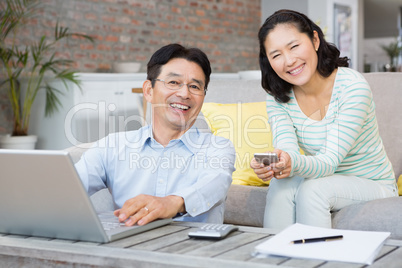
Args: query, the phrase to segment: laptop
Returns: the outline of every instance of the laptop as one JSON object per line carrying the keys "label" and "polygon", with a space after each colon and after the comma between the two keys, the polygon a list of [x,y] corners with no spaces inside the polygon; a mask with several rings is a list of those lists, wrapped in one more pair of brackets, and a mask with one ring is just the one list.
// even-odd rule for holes
{"label": "laptop", "polygon": [[120,224],[112,212],[106,212],[98,215],[92,204],[88,195],[80,179],[68,152],[62,151],[38,150],[20,150],[0,149],[0,233],[84,241],[105,243],[169,224],[173,219],[163,219],[154,221],[143,226],[136,225],[129,227]]}

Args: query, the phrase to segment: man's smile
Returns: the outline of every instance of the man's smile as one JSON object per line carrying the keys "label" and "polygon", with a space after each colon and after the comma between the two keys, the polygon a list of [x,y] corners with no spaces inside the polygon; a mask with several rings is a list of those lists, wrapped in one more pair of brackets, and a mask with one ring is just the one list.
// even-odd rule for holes
{"label": "man's smile", "polygon": [[177,103],[171,103],[170,105],[171,107],[176,109],[185,110],[185,111],[191,108],[190,107],[190,106],[185,105]]}

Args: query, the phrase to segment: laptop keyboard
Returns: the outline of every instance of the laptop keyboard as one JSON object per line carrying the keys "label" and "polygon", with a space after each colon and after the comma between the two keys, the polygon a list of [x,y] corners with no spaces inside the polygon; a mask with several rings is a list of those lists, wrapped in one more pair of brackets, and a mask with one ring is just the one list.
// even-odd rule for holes
{"label": "laptop keyboard", "polygon": [[125,223],[115,222],[103,222],[105,221],[101,222],[103,226],[103,229],[107,231],[122,227],[125,227]]}
{"label": "laptop keyboard", "polygon": [[117,217],[113,215],[113,212],[107,212],[103,213],[97,214],[105,231],[109,231],[117,228],[126,227],[124,222],[119,222],[118,218]]}

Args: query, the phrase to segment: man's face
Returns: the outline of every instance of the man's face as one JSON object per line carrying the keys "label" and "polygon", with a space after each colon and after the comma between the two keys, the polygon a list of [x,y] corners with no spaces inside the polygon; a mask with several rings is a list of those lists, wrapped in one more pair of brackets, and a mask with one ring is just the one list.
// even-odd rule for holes
{"label": "man's face", "polygon": [[[151,91],[148,101],[152,103],[153,111],[153,124],[156,126],[163,126],[173,130],[181,131],[186,130],[192,126],[201,109],[204,100],[205,76],[201,67],[197,64],[181,58],[176,58],[171,60],[161,68],[161,74],[156,78],[170,84],[186,84],[177,90],[172,90],[166,87],[164,82],[155,80],[155,84]],[[198,95],[190,92],[188,87],[199,88],[202,94]]]}

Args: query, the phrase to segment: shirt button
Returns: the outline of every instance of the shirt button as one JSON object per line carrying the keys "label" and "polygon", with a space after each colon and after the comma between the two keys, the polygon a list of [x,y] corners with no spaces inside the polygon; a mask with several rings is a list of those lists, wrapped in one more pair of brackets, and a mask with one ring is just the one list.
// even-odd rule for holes
{"label": "shirt button", "polygon": [[209,202],[208,201],[207,205],[209,208],[211,206]]}
{"label": "shirt button", "polygon": [[191,211],[196,212],[196,208],[192,208],[194,209]]}
{"label": "shirt button", "polygon": [[163,155],[166,156],[167,156],[167,152],[164,152]]}
{"label": "shirt button", "polygon": [[164,180],[162,179],[160,180],[159,181],[160,184],[164,183]]}

